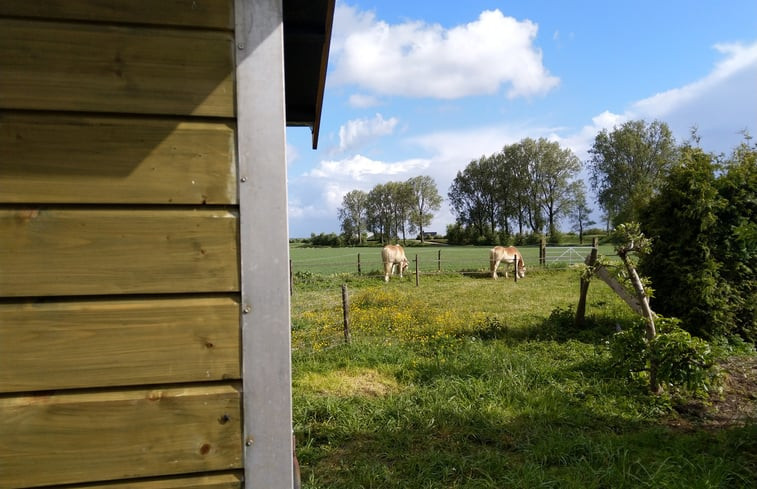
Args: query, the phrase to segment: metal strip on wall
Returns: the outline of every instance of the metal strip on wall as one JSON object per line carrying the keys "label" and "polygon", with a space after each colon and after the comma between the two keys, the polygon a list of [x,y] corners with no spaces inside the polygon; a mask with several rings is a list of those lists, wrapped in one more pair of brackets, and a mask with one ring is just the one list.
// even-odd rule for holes
{"label": "metal strip on wall", "polygon": [[288,265],[289,256],[288,239],[285,134],[286,129],[284,77],[283,11],[282,0],[235,0],[236,27],[237,155],[238,160],[241,261],[241,307],[244,434],[245,488],[277,488],[292,487],[293,483],[290,328],[290,307]]}

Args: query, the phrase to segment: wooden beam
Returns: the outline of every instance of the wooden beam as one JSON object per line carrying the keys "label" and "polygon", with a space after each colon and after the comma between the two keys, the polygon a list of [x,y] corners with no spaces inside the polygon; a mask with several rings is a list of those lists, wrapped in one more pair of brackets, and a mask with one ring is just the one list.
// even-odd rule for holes
{"label": "wooden beam", "polygon": [[215,209],[114,209],[0,208],[0,297],[50,296],[203,292],[231,292],[239,290],[238,265],[238,218],[233,212]]}
{"label": "wooden beam", "polygon": [[67,486],[67,489],[178,489],[241,489],[243,486],[243,476],[241,471],[225,473],[158,479],[153,478],[149,479],[117,483],[95,484],[88,484],[80,486]]}
{"label": "wooden beam", "polygon": [[643,315],[643,310],[636,297],[629,293],[608,271],[603,265],[600,265],[595,268],[596,275],[611,287],[631,308],[635,312],[640,315]]}
{"label": "wooden beam", "polygon": [[126,118],[5,112],[0,115],[0,203],[173,204],[235,204],[237,200],[236,189],[236,168],[234,160],[234,126],[225,122],[205,122],[148,118]]}
{"label": "wooden beam", "polygon": [[3,487],[29,487],[202,472],[241,468],[241,406],[238,385],[216,385],[117,391],[48,393],[21,397],[0,397],[0,464]]}
{"label": "wooden beam", "polygon": [[126,3],[121,0],[77,0],[34,2],[23,0],[3,0],[0,4],[0,16],[13,16],[52,19],[80,20],[94,22],[153,24],[231,30],[233,26],[233,0],[162,0],[158,3],[153,0],[130,0]]}
{"label": "wooden beam", "polygon": [[62,389],[212,381],[241,378],[238,301],[230,297],[194,297],[139,298],[118,300],[96,300],[14,303],[0,303],[0,393]]}
{"label": "wooden beam", "polygon": [[0,109],[22,109],[232,117],[234,113],[233,42],[231,34],[226,32],[134,27],[114,28],[106,25],[45,22],[0,18]]}

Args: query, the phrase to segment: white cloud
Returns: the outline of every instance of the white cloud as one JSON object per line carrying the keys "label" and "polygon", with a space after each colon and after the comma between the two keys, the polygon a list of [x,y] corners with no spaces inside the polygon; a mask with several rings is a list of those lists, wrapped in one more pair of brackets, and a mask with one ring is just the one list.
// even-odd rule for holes
{"label": "white cloud", "polygon": [[374,138],[380,136],[390,135],[393,131],[398,122],[397,118],[384,119],[381,114],[376,114],[374,118],[370,119],[358,119],[349,121],[339,129],[339,150],[344,151],[359,146],[366,141]]}
{"label": "white cloud", "polygon": [[335,181],[374,182],[379,183],[382,179],[387,180],[400,177],[410,178],[409,173],[416,172],[425,168],[429,165],[429,161],[425,159],[413,159],[390,163],[374,160],[359,154],[343,160],[323,161],[315,168],[303,176],[314,178],[320,178]]}
{"label": "white cloud", "polygon": [[508,85],[507,94],[510,98],[543,94],[558,85],[559,79],[549,74],[543,65],[541,51],[533,45],[538,30],[537,25],[528,20],[521,21],[505,16],[499,10],[483,11],[476,21],[447,29],[437,24],[431,25],[421,22],[409,22],[393,25],[375,19],[374,13],[360,12],[351,7],[339,5],[336,10],[330,60],[334,68],[329,78],[333,83],[357,85],[380,94],[451,99],[475,95],[498,93],[501,86]]}
{"label": "white cloud", "polygon": [[296,146],[292,145],[293,144],[286,143],[286,156],[287,166],[288,166],[295,162],[299,157],[299,152]]}
{"label": "white cloud", "polygon": [[375,97],[370,95],[360,94],[354,94],[349,96],[349,106],[356,108],[367,108],[374,107],[380,105],[379,99]]}
{"label": "white cloud", "polygon": [[592,118],[592,124],[585,126],[578,132],[568,136],[563,140],[580,158],[584,159],[597,134],[604,129],[609,131],[629,120],[659,120],[668,124],[677,140],[681,143],[689,138],[691,127],[696,127],[704,149],[713,152],[730,152],[741,140],[740,131],[747,129],[753,136],[757,128],[757,42],[750,45],[734,44],[714,46],[726,56],[707,76],[678,88],[673,88],[633,103],[621,114],[605,111]]}

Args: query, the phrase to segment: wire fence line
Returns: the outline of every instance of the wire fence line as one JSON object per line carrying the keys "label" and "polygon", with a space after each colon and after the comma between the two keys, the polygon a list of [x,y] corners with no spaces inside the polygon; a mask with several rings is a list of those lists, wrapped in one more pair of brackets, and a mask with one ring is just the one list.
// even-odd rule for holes
{"label": "wire fence line", "polygon": [[[349,253],[334,253],[335,249],[323,249],[313,248],[292,250],[290,264],[291,274],[306,273],[325,275],[346,273],[362,275],[383,274],[383,266],[380,247],[355,248]],[[451,247],[406,247],[405,252],[410,264],[407,270],[408,275],[414,273],[416,269],[422,274],[447,272],[452,273],[481,273],[489,271],[489,247]],[[593,246],[532,246],[518,246],[527,268],[566,268],[583,262],[590,253]],[[500,264],[500,267],[512,267],[512,265]]]}

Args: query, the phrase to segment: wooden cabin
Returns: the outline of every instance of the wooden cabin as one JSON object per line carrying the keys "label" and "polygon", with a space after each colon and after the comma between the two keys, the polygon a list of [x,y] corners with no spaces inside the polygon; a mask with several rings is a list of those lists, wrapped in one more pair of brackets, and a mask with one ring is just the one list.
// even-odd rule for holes
{"label": "wooden cabin", "polygon": [[0,4],[0,488],[62,487],[161,489],[292,488],[293,478],[287,200],[285,144],[286,125],[310,126],[316,146],[335,0],[3,0]]}

